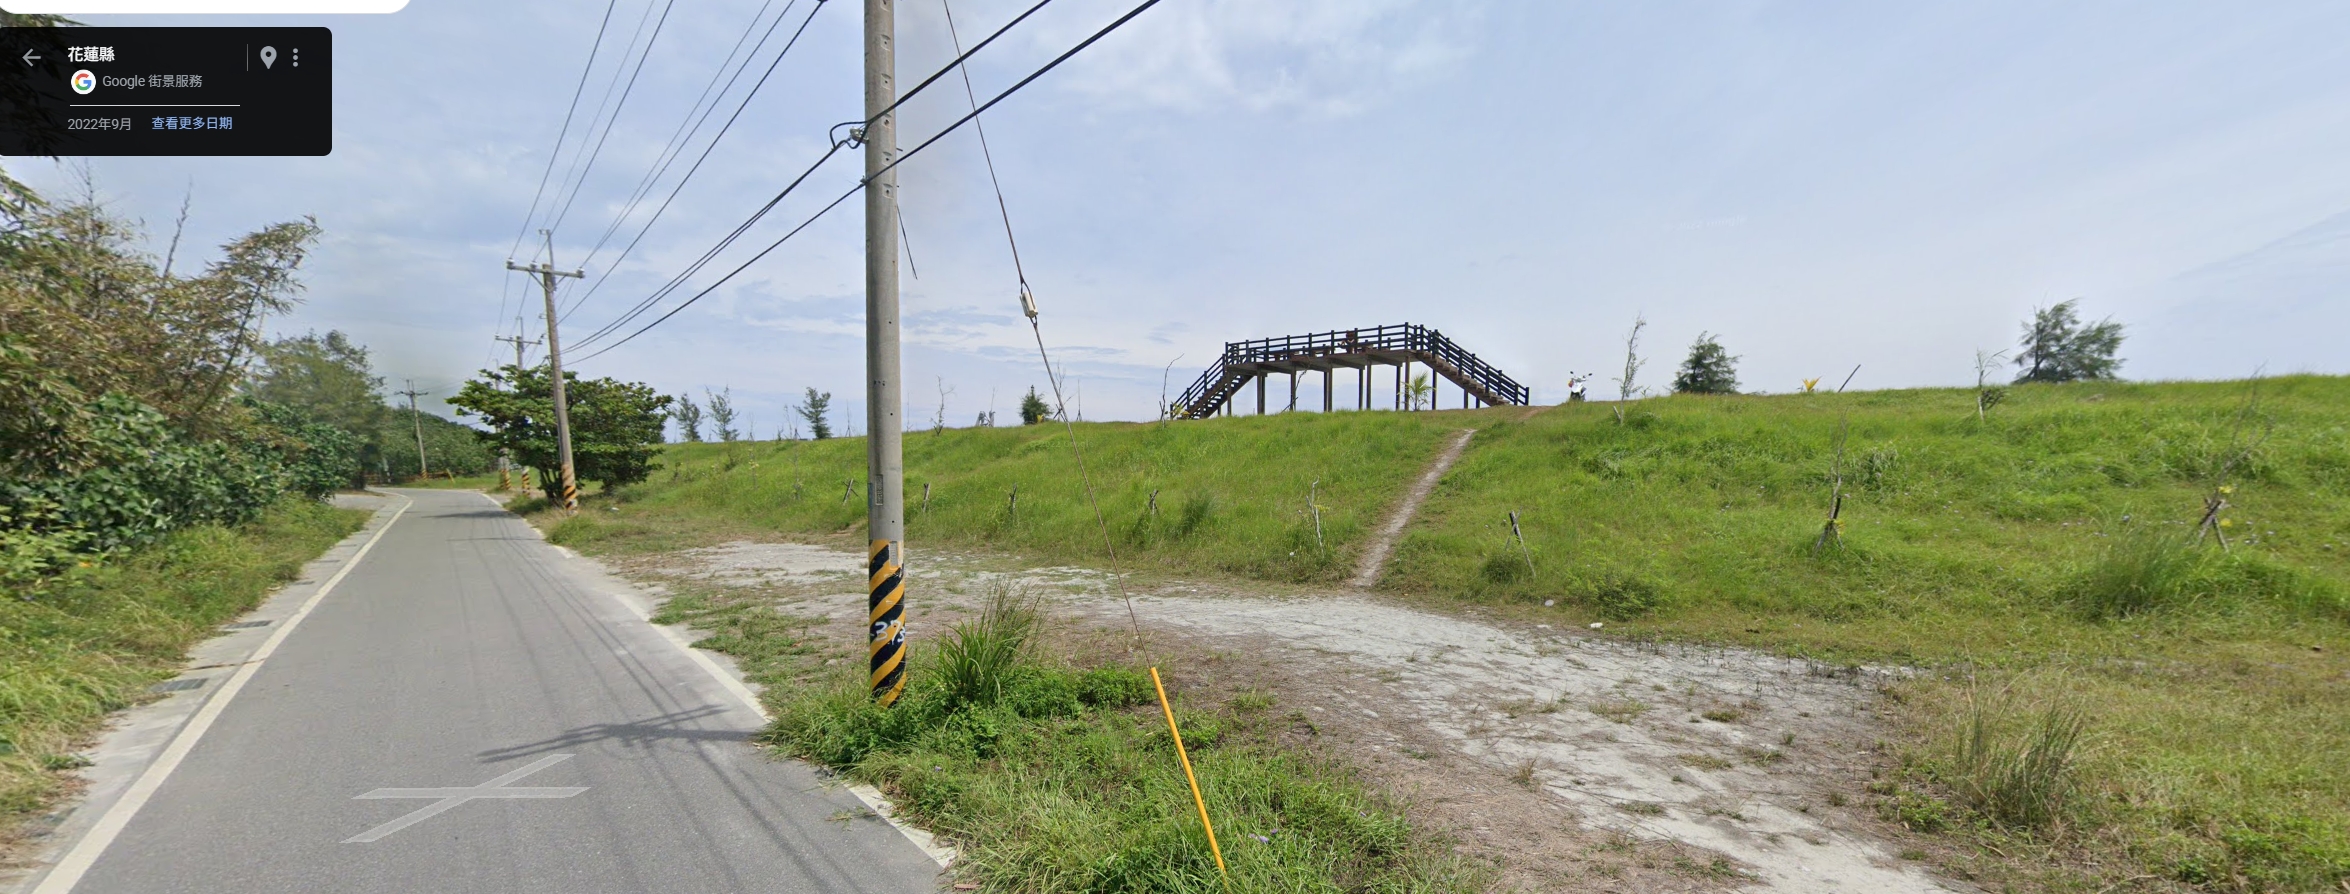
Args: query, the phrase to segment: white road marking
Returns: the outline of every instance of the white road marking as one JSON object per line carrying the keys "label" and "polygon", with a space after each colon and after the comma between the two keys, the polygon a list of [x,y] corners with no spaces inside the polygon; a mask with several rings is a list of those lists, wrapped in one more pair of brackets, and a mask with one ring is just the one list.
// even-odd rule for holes
{"label": "white road marking", "polygon": [[[620,593],[606,592],[630,614],[643,620],[665,640],[678,649],[743,704],[764,720],[773,721],[772,717],[756,693],[743,681],[720,666],[716,661],[669,626],[652,623],[650,616]],[[894,806],[877,788],[862,783],[849,782],[844,787],[942,868],[948,868],[957,857],[956,849],[939,844],[931,832],[911,826],[896,819]],[[580,555],[564,547],[554,547],[575,559]],[[483,493],[485,499],[502,508],[503,504]]]}
{"label": "white road marking", "polygon": [[64,894],[71,891],[133,818],[142,809],[249,680],[309,613],[353,570],[414,501],[394,494],[402,503],[383,524],[307,601],[291,614],[175,736],[154,761],[33,890],[33,894]]}
{"label": "white road marking", "polygon": [[410,826],[475,799],[561,799],[573,797],[586,791],[588,787],[541,787],[507,788],[509,784],[574,756],[569,754],[555,754],[478,785],[469,787],[411,788],[380,788],[358,795],[353,799],[436,799],[434,803],[348,839],[342,843],[367,843],[379,840]]}

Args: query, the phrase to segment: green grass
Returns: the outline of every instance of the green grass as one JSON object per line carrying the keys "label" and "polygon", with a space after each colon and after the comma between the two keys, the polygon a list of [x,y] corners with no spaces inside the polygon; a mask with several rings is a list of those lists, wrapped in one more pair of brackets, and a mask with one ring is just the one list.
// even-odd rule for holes
{"label": "green grass", "polygon": [[[1506,618],[1607,622],[1610,633],[1734,644],[1827,660],[1905,663],[1935,671],[1898,688],[1911,707],[1902,727],[1913,772],[1887,803],[2013,855],[2024,838],[2059,856],[2002,858],[2043,888],[2091,891],[2143,874],[2213,891],[2328,891],[2350,878],[2350,377],[2286,376],[2259,383],[2259,445],[2231,476],[2228,552],[2189,543],[2215,470],[2227,463],[2247,382],[2018,386],[1979,423],[1970,391],[1946,389],[1761,397],[1673,397],[1629,405],[1571,404],[1521,420],[1519,411],[1284,415],[1168,424],[1093,424],[1078,427],[1125,568],[1315,583],[1341,580],[1377,521],[1454,429],[1481,430],[1399,546],[1380,587],[1416,599],[1484,604]],[[861,538],[863,441],[673,447],[654,479],[555,527],[555,539],[616,550],[659,549],[774,533]],[[909,541],[1099,565],[1103,551],[1059,426],[908,435]],[[2024,750],[2056,706],[2077,706],[2083,727],[2059,778],[2016,770],[2009,789],[2042,778],[2054,816],[2026,823],[1987,786],[1970,798],[1960,703],[1974,686],[2002,686],[2015,696],[1987,731]],[[1819,551],[1838,431],[1846,431],[1840,542]],[[1306,491],[1320,480],[1325,543],[1315,547]],[[1510,511],[1520,512],[1525,547],[1509,539]]]}
{"label": "green grass", "polygon": [[[2189,542],[2214,470],[2226,454],[2247,383],[2090,384],[2019,387],[1980,424],[1967,391],[1928,390],[1783,397],[1673,398],[1633,404],[1623,425],[1608,406],[1572,405],[1489,429],[1440,485],[1402,545],[1383,587],[1494,604],[1527,618],[1604,619],[1629,635],[1731,643],[1840,661],[1904,662],[1949,671],[1904,685],[1916,791],[1887,802],[1915,826],[1971,829],[2000,840],[2021,834],[2106,868],[2042,872],[2033,885],[2089,891],[2144,873],[2215,891],[2334,891],[2350,873],[2350,465],[2350,378],[2295,376],[2261,382],[2259,408],[2274,428],[2232,480],[2228,552]],[[1847,425],[1842,545],[1812,552],[1827,514],[1835,437]],[[1973,685],[2013,686],[2002,716],[1970,719],[1960,706]],[[1517,511],[1536,565],[1530,574],[1508,534],[1506,512]],[[1969,808],[1939,819],[1922,792]]]}
{"label": "green grass", "polygon": [[862,648],[811,643],[809,622],[776,612],[759,595],[689,588],[667,602],[658,620],[690,623],[712,633],[698,645],[734,655],[778,715],[767,741],[884,788],[905,815],[962,848],[956,875],[987,890],[1035,892],[1464,892],[1484,890],[1479,870],[1451,855],[1443,841],[1418,832],[1394,804],[1372,793],[1350,770],[1280,741],[1295,720],[1271,714],[1272,699],[1252,689],[1196,709],[1182,697],[1187,680],[1170,679],[1177,714],[1233,879],[1228,890],[1221,882],[1146,671],[1116,664],[1082,669],[1038,647],[1036,603],[998,593],[987,612],[912,652],[908,690],[896,707],[878,709],[866,694]]}
{"label": "green grass", "polygon": [[[1299,582],[1343,580],[1376,522],[1431,459],[1449,431],[1493,422],[1513,410],[1433,414],[1301,414],[1165,424],[1088,423],[1075,426],[1104,516],[1124,567]],[[598,510],[550,532],[558,541],[576,545],[598,542],[608,549],[663,549],[734,533],[852,534],[862,530],[865,450],[862,437],[822,441],[671,445],[650,482],[620,492],[621,512]],[[905,439],[908,541],[1101,563],[1105,557],[1103,534],[1084,495],[1065,427],[1056,425],[909,433]],[[1309,497],[1322,507],[1321,538],[1317,540]]]}
{"label": "green grass", "polygon": [[160,543],[50,582],[37,593],[9,593],[0,598],[0,820],[10,826],[49,804],[63,788],[62,770],[80,765],[72,755],[103,725],[106,713],[142,701],[148,686],[176,675],[192,645],[217,633],[218,625],[255,606],[274,585],[292,579],[302,566],[363,523],[368,514],[291,499],[270,509],[258,522],[241,528],[201,527],[176,532]]}

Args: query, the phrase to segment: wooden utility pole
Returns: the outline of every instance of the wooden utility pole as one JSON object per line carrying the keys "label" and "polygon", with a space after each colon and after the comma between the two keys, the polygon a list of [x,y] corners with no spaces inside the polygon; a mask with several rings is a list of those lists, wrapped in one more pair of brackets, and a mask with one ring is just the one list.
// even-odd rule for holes
{"label": "wooden utility pole", "polygon": [[[516,354],[516,367],[518,377],[523,367],[525,346],[541,344],[542,340],[527,340],[522,337],[522,319],[518,314],[517,321],[517,336],[497,336],[494,340],[513,343]],[[512,464],[512,452],[510,448],[501,451],[499,474],[499,489],[502,493],[511,489],[510,469]],[[526,481],[525,492],[530,488]]]}
{"label": "wooden utility pole", "polygon": [[905,686],[904,584],[902,458],[898,254],[898,186],[893,165],[898,157],[894,123],[894,0],[864,0],[864,94],[867,117],[861,136],[865,152],[867,373],[868,377],[869,685],[872,698],[884,706],[895,704]]}
{"label": "wooden utility pole", "polygon": [[415,430],[415,437],[419,455],[419,471],[420,477],[428,476],[429,472],[426,461],[425,444],[421,431],[421,419],[416,398],[424,392],[414,389],[412,380],[403,380],[410,387],[399,393],[408,397]]}
{"label": "wooden utility pole", "polygon": [[546,343],[549,353],[551,393],[556,422],[560,476],[560,495],[567,512],[577,512],[577,490],[564,377],[557,330],[558,317],[554,296],[557,277],[584,278],[584,272],[579,270],[561,271],[554,267],[551,231],[541,230],[542,235],[546,237],[548,260],[546,264],[521,266],[508,259],[506,269],[526,272],[538,277],[542,283],[547,327]]}

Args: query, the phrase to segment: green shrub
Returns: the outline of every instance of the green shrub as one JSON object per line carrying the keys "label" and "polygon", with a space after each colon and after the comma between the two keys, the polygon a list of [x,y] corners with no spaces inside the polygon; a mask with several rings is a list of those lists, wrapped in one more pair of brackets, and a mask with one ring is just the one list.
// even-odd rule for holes
{"label": "green shrub", "polygon": [[1089,707],[1120,708],[1137,705],[1154,699],[1154,689],[1147,674],[1134,668],[1112,665],[1082,672],[1077,681],[1078,694],[1081,702]]}
{"label": "green shrub", "polygon": [[1654,612],[1662,603],[1661,589],[1645,577],[1618,572],[1606,572],[1580,584],[1573,596],[1608,620],[1629,621]]}

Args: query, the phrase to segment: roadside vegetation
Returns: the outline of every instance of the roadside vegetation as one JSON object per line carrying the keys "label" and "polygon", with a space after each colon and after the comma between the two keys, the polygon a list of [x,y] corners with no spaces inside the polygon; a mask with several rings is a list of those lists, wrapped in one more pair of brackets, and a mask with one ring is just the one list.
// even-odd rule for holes
{"label": "roadside vegetation", "polygon": [[1350,770],[1281,740],[1304,720],[1258,692],[1221,698],[1210,679],[1169,679],[1169,691],[1232,878],[1222,881],[1146,669],[1122,664],[1080,666],[1071,656],[1116,654],[1119,650],[1056,645],[1038,603],[999,583],[980,614],[937,638],[915,643],[908,689],[894,708],[878,708],[866,694],[863,650],[848,643],[821,644],[808,632],[812,622],[776,612],[761,597],[692,589],[669,600],[656,621],[689,623],[710,633],[699,645],[734,656],[779,717],[766,736],[771,744],[885,789],[908,818],[961,847],[958,877],[989,890],[1057,892],[1123,891],[1466,892],[1483,890],[1479,868],[1452,855],[1445,841],[1417,832],[1395,804],[1372,792]]}
{"label": "roadside vegetation", "polygon": [[[1945,869],[1997,885],[2057,890],[2331,891],[2350,878],[2350,505],[2350,378],[2291,375],[2252,382],[2052,385],[1772,396],[1687,395],[1621,404],[1567,404],[1521,420],[1523,410],[1282,416],[1077,427],[1125,569],[1318,584],[1341,580],[1378,519],[1454,429],[1480,429],[1467,454],[1441,482],[1391,561],[1380,588],[1419,601],[1474,604],[1530,621],[1604,624],[1607,634],[1733,644],[1834,662],[1904,663],[1930,671],[1897,688],[1901,760],[1863,796],[1915,833]],[[667,549],[774,534],[861,541],[863,440],[671,445],[652,479],[553,527],[554,539],[604,550]],[[925,543],[1100,566],[1104,553],[1059,425],[908,435],[908,520],[917,560]],[[1308,492],[1324,522],[1317,552]]]}
{"label": "roadside vegetation", "polygon": [[294,577],[302,566],[362,524],[367,513],[335,509],[313,500],[288,497],[242,525],[204,524],[177,530],[155,543],[102,564],[78,565],[45,583],[37,598],[13,589],[0,599],[0,745],[0,824],[10,826],[45,807],[67,787],[68,771],[84,765],[76,754],[102,726],[107,713],[145,700],[148,686],[178,674],[190,646],[218,633],[218,625],[254,607],[273,587]]}

